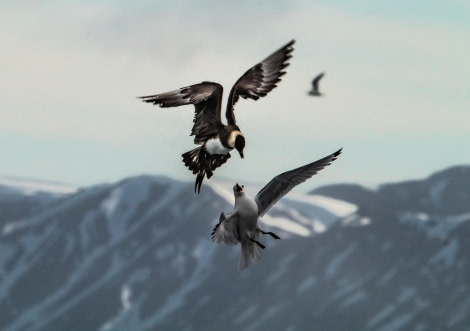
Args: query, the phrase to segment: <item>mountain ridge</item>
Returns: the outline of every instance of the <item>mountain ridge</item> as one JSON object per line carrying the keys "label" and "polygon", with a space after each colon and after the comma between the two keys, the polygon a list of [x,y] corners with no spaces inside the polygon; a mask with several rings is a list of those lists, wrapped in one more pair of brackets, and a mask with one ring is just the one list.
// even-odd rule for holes
{"label": "mountain ridge", "polygon": [[[463,208],[465,201],[470,206],[467,172],[453,170],[405,185],[412,192],[418,192],[417,198],[402,199],[402,185],[387,187],[384,193],[372,191],[369,201],[362,196],[357,201],[339,200],[318,190],[314,196],[293,192],[276,205],[262,224],[265,228],[273,227],[282,240],[260,239],[266,246],[261,261],[242,272],[236,269],[240,246],[217,245],[210,240],[210,233],[221,212],[232,209],[231,187],[211,182],[199,196],[193,194],[193,183],[177,181],[167,177],[144,175],[79,189],[71,194],[2,194],[4,186],[0,187],[0,322],[1,330],[156,330],[238,329],[307,330],[427,330],[431,329],[466,330],[470,324],[470,264],[468,260],[470,225],[470,208]],[[447,185],[437,191],[435,184],[444,179]],[[460,196],[458,204],[451,202],[450,196]]]}

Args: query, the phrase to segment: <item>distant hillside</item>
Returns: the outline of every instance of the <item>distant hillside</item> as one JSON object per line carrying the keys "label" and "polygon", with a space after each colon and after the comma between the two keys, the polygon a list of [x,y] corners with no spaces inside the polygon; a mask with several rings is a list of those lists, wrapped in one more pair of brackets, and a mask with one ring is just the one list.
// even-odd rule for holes
{"label": "distant hillside", "polygon": [[391,212],[412,211],[416,211],[443,215],[464,213],[469,210],[470,200],[470,166],[457,166],[436,173],[423,180],[417,180],[395,183],[383,184],[375,191],[367,189],[359,185],[338,185],[324,186],[312,191],[311,194],[319,194],[351,202],[357,204],[360,208],[362,213],[366,214],[373,211],[376,207],[381,210],[385,209]]}
{"label": "distant hillside", "polygon": [[283,239],[261,238],[266,247],[261,262],[241,272],[237,268],[239,246],[224,246],[211,243],[210,234],[221,212],[231,210],[233,199],[232,189],[224,184],[208,183],[200,195],[193,194],[193,184],[156,176],[142,176],[125,179],[117,183],[94,186],[60,194],[43,191],[20,191],[11,185],[0,185],[0,330],[365,330],[470,330],[470,240],[470,167],[456,167],[442,171],[422,180],[382,185],[375,192],[356,185],[338,185],[318,188],[313,195],[293,194],[282,200],[265,218],[264,227],[278,233]]}

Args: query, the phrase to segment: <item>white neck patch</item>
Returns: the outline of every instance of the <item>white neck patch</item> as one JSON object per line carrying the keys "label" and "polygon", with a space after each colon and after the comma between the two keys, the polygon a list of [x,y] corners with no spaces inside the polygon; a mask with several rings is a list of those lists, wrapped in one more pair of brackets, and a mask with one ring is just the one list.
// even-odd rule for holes
{"label": "white neck patch", "polygon": [[241,132],[237,130],[235,130],[231,132],[228,140],[228,145],[233,149],[235,146],[235,141],[238,136],[243,136]]}

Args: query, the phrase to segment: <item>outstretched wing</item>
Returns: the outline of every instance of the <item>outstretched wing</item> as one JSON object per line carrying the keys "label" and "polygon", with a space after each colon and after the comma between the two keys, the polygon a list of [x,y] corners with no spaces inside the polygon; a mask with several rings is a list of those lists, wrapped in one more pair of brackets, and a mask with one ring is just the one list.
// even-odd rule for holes
{"label": "outstretched wing", "polygon": [[217,243],[224,243],[228,245],[234,245],[240,242],[240,236],[238,230],[238,215],[232,213],[226,216],[225,213],[222,212],[219,219],[219,223],[215,226],[212,232],[212,240]]}
{"label": "outstretched wing", "polygon": [[312,86],[315,91],[319,91],[319,87],[318,86],[319,82],[323,77],[325,73],[323,72],[321,73],[314,78],[312,82]]}
{"label": "outstretched wing", "polygon": [[193,104],[195,107],[194,123],[191,134],[195,136],[194,143],[202,143],[217,132],[218,125],[221,123],[221,104],[223,88],[220,84],[211,82],[203,82],[201,83],[181,88],[177,90],[159,94],[140,97],[144,102],[150,103],[164,107],[175,107],[183,105]]}
{"label": "outstretched wing", "polygon": [[275,177],[262,189],[258,193],[255,198],[255,200],[258,205],[258,213],[261,218],[271,207],[296,186],[305,181],[330,164],[338,157],[342,150],[342,148],[336,152],[326,157],[312,163],[306,165],[283,173]]}
{"label": "outstretched wing", "polygon": [[296,40],[292,40],[284,46],[269,56],[265,59],[248,70],[245,74],[241,76],[231,89],[227,105],[226,116],[228,124],[235,124],[236,122],[233,111],[234,107],[240,96],[245,99],[250,98],[256,100],[267,95],[271,91],[281,79],[279,78],[286,73],[282,70],[289,65],[287,61],[292,57],[291,53],[294,49],[292,46]]}

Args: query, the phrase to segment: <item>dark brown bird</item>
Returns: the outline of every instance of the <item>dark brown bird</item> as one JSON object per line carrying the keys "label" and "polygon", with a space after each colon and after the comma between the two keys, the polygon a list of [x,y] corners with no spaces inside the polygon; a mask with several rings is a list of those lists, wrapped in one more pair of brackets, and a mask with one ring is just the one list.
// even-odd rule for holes
{"label": "dark brown bird", "polygon": [[240,129],[236,124],[234,112],[234,106],[240,97],[245,99],[249,98],[255,100],[265,96],[276,87],[281,78],[285,73],[284,69],[289,65],[288,61],[292,56],[294,39],[244,73],[233,86],[229,94],[225,116],[227,120],[227,126],[221,122],[221,112],[223,88],[220,84],[207,81],[189,86],[173,91],[159,94],[140,97],[144,102],[152,103],[161,107],[174,107],[191,104],[195,106],[194,124],[190,135],[195,135],[194,144],[202,145],[181,155],[185,164],[196,176],[195,189],[199,194],[202,181],[206,175],[208,179],[213,175],[213,171],[227,161],[230,157],[230,152],[235,148],[243,159],[243,152],[245,145],[245,139]]}

